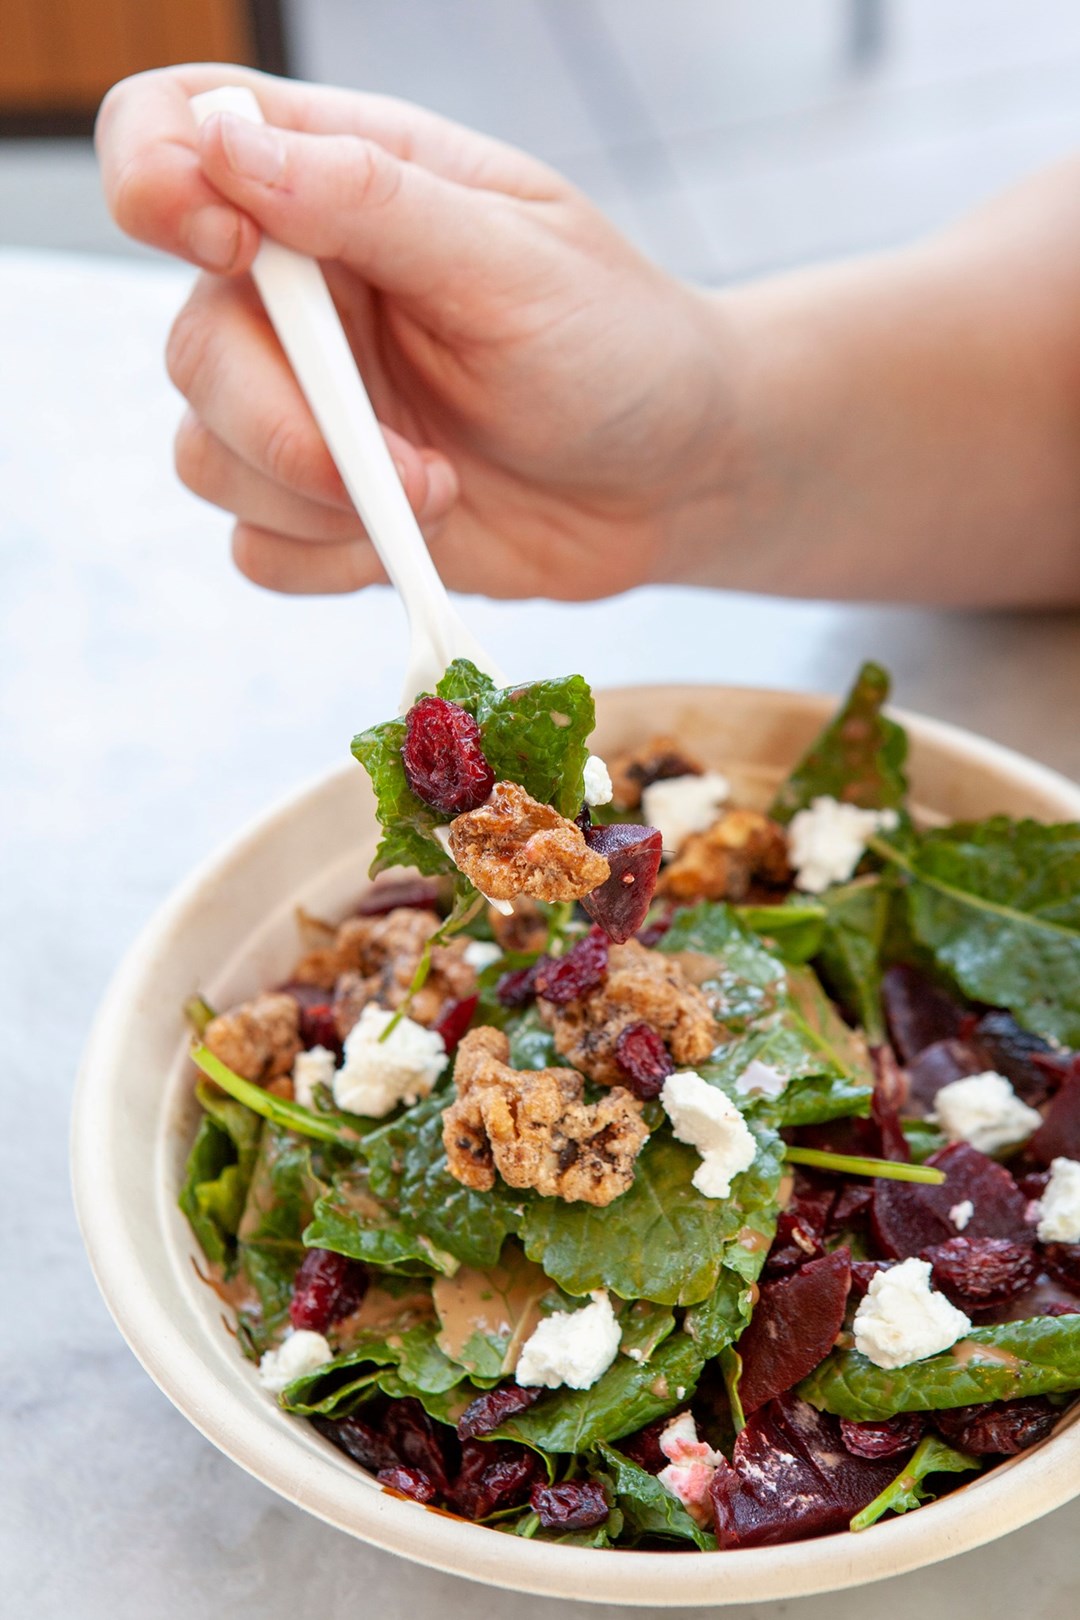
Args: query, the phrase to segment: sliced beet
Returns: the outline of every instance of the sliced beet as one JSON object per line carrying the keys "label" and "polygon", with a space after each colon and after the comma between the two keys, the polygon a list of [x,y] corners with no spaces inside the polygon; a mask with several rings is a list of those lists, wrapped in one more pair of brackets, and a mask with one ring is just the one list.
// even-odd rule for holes
{"label": "sliced beet", "polygon": [[609,861],[610,874],[607,880],[580,901],[582,907],[615,943],[622,943],[632,937],[644,923],[656,885],[662,850],[662,835],[656,828],[616,822],[612,825],[591,827],[585,835],[588,846]]}
{"label": "sliced beet", "polygon": [[1028,1143],[1027,1152],[1039,1164],[1049,1166],[1054,1158],[1061,1156],[1080,1160],[1080,1060],[1074,1059],[1058,1091],[1049,1104],[1041,1126]]}
{"label": "sliced beet", "polygon": [[889,1269],[897,1262],[877,1260],[856,1260],[851,1263],[851,1293],[854,1298],[861,1299],[868,1292],[870,1283],[878,1273]]}
{"label": "sliced beet", "polygon": [[952,1037],[936,1042],[925,1048],[911,1060],[908,1066],[909,1098],[912,1111],[923,1115],[932,1110],[938,1091],[953,1081],[984,1072],[993,1067],[987,1054],[970,1042]]}
{"label": "sliced beet", "polygon": [[827,1227],[828,1234],[843,1233],[857,1227],[862,1228],[869,1217],[873,1195],[872,1183],[852,1181],[844,1185],[836,1196],[830,1212]]}
{"label": "sliced beet", "polygon": [[445,883],[437,878],[429,879],[415,877],[380,881],[372,886],[356,905],[355,916],[381,916],[397,908],[438,910],[445,895]]}
{"label": "sliced beet", "polygon": [[723,1548],[764,1546],[840,1531],[897,1476],[896,1456],[873,1459],[852,1455],[842,1443],[838,1420],[814,1409],[791,1394],[772,1401],[752,1415],[736,1440],[731,1464],[722,1460],[714,1476],[711,1490],[718,1543]]}
{"label": "sliced beet", "polygon": [[825,1252],[820,1235],[796,1213],[788,1211],[779,1216],[774,1238],[763,1268],[763,1274],[771,1279],[789,1276],[809,1262],[821,1258]]}
{"label": "sliced beet", "polygon": [[874,1235],[882,1254],[895,1260],[916,1256],[935,1245],[946,1243],[958,1234],[948,1212],[957,1205],[970,1200],[974,1210],[964,1230],[964,1237],[1003,1237],[1031,1241],[1032,1233],[1025,1221],[1026,1200],[1007,1169],[964,1142],[951,1144],[930,1157],[927,1163],[946,1172],[946,1181],[938,1186],[878,1179],[874,1186],[872,1220]]}
{"label": "sliced beet", "polygon": [[903,1063],[909,1063],[917,1054],[936,1042],[962,1035],[965,1019],[964,1009],[923,973],[911,966],[898,965],[887,969],[882,982],[882,997],[891,1039]]}
{"label": "sliced beet", "polygon": [[763,1285],[749,1325],[737,1344],[743,1367],[738,1393],[747,1415],[791,1388],[818,1365],[833,1347],[842,1325],[851,1279],[849,1250],[843,1248],[807,1263],[789,1277]]}
{"label": "sliced beet", "polygon": [[1061,1410],[1055,1407],[1044,1397],[1027,1397],[1003,1401],[977,1404],[934,1412],[931,1417],[935,1427],[951,1445],[975,1455],[1013,1455],[1044,1439],[1052,1430]]}
{"label": "sliced beet", "polygon": [[1021,1099],[1031,1106],[1040,1106],[1047,1098],[1057,1081],[1053,1071],[1060,1062],[1060,1056],[1045,1039],[1021,1027],[1010,1012],[995,1009],[982,1015],[974,1026],[973,1040],[985,1053],[989,1061],[985,1066],[1007,1077]]}

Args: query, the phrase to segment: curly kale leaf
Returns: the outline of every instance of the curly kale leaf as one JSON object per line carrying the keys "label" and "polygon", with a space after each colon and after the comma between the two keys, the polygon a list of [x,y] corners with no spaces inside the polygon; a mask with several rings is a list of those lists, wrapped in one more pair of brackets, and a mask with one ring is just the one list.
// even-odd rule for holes
{"label": "curly kale leaf", "polygon": [[978,1471],[982,1465],[982,1460],[954,1448],[935,1435],[928,1435],[921,1442],[896,1479],[850,1522],[851,1531],[856,1532],[869,1528],[887,1513],[901,1514],[919,1507],[931,1494],[925,1483],[928,1476],[937,1473]]}
{"label": "curly kale leaf", "polygon": [[910,930],[914,938],[970,999],[1009,1009],[1021,1024],[1039,1034],[1071,1046],[1080,1045],[1080,822],[1051,825],[996,816],[982,822],[960,823],[928,832],[900,847],[880,836],[871,842],[875,852],[898,867],[907,879],[905,896]]}
{"label": "curly kale leaf", "polygon": [[953,1349],[897,1369],[881,1369],[855,1349],[834,1351],[800,1384],[798,1393],[814,1407],[856,1421],[887,1419],[899,1412],[935,1410],[971,1404],[1080,1389],[1080,1316],[1042,1317],[975,1328]]}
{"label": "curly kale leaf", "polygon": [[908,787],[904,770],[908,742],[903,728],[881,712],[891,689],[888,674],[876,664],[869,662],[862,667],[839,712],[816,739],[774,799],[769,814],[786,824],[798,810],[807,807],[816,796],[827,796],[868,809],[904,808]]}

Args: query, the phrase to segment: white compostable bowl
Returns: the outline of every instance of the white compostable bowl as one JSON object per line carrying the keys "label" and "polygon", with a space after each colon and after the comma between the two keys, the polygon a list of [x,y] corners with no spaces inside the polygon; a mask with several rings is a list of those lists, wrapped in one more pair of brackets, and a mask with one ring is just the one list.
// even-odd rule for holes
{"label": "white compostable bowl", "polygon": [[[908,1571],[976,1547],[1057,1507],[1080,1491],[1080,1425],[1067,1426],[1046,1442],[927,1507],[868,1530],[769,1548],[707,1554],[594,1550],[511,1538],[389,1495],[306,1423],[282,1413],[236,1348],[226,1307],[198,1275],[202,1257],[175,1203],[197,1117],[182,1004],[198,988],[224,1007],[284,978],[297,953],[294,908],[335,919],[362,893],[376,834],[372,795],[359,765],[336,770],[265,814],[195,872],[159,911],[125,958],[104,999],[84,1056],[76,1096],[72,1146],[75,1205],[97,1282],[120,1329],[144,1367],[179,1409],[220,1449],[282,1496],[352,1535],[435,1568],[522,1592],[655,1607],[760,1602],[834,1590]],[[671,733],[730,777],[741,802],[762,803],[835,708],[829,698],[737,687],[632,687],[599,693],[595,750],[607,756],[657,730]],[[900,713],[910,737],[913,800],[928,816],[955,819],[1003,813],[1049,820],[1080,820],[1080,788],[1021,756],[947,725]]]}

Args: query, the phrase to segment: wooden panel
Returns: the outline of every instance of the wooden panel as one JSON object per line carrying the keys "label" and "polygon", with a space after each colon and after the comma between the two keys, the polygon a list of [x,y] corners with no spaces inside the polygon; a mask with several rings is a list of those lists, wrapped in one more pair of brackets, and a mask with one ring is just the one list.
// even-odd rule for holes
{"label": "wooden panel", "polygon": [[248,0],[0,0],[0,113],[11,114],[38,109],[79,110],[93,107],[112,83],[130,73],[175,62],[209,60],[252,62],[254,57]]}

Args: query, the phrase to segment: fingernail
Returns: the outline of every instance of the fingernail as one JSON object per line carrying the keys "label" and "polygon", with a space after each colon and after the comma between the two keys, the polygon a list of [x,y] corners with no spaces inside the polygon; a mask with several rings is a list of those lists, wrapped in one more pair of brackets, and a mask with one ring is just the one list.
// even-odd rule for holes
{"label": "fingernail", "polygon": [[407,477],[407,470],[403,461],[395,459],[394,464],[395,469],[402,484],[405,485]]}
{"label": "fingernail", "polygon": [[220,273],[230,270],[236,259],[240,242],[240,218],[236,210],[225,205],[212,204],[200,208],[188,218],[185,230],[186,245],[192,258],[205,268]]}
{"label": "fingernail", "polygon": [[221,130],[223,144],[228,163],[235,174],[242,178],[264,184],[272,184],[280,177],[285,165],[285,146],[278,131],[271,126],[255,124],[245,119],[226,114],[222,117]]}
{"label": "fingernail", "polygon": [[440,457],[429,462],[427,466],[428,484],[426,497],[423,508],[425,513],[442,513],[454,504],[458,495],[458,483],[455,471]]}

